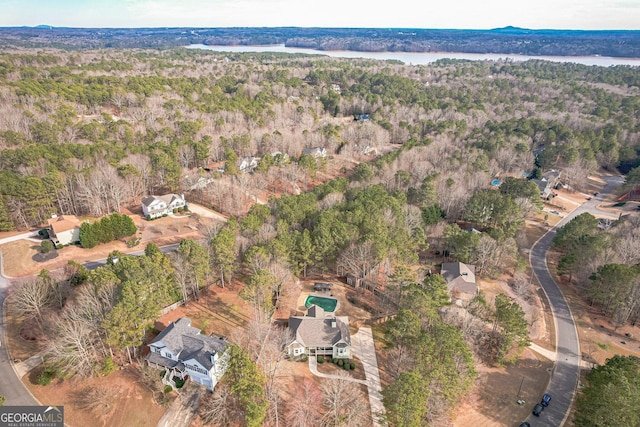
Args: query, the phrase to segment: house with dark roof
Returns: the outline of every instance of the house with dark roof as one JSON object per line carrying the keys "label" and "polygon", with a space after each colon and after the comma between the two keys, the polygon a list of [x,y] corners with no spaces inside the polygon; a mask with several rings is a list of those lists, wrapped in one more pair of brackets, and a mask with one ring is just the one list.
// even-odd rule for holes
{"label": "house with dark roof", "polygon": [[551,170],[544,173],[541,179],[534,179],[533,181],[538,185],[541,197],[546,200],[550,199],[554,195],[553,190],[557,188],[560,184],[560,172],[555,170]]}
{"label": "house with dark roof", "polygon": [[305,354],[309,356],[327,355],[333,358],[350,358],[351,345],[349,327],[349,321],[347,316],[336,316],[332,314],[328,314],[319,306],[313,305],[308,308],[306,316],[290,316],[289,321],[289,328],[294,339],[287,347],[288,356],[295,357]]}
{"label": "house with dark roof", "polygon": [[72,243],[79,242],[79,239],[81,222],[75,215],[64,215],[58,216],[54,213],[51,218],[47,220],[48,226],[48,230],[50,238],[54,244],[68,245]]}
{"label": "house with dark roof", "polygon": [[441,274],[447,283],[447,289],[451,294],[455,294],[461,298],[459,299],[470,299],[478,295],[478,288],[475,275],[475,265],[470,265],[459,262],[453,263],[443,263],[442,265]]}
{"label": "house with dark roof", "polygon": [[180,318],[165,328],[149,345],[151,351],[146,358],[148,364],[167,371],[163,380],[170,383],[174,377],[183,379],[188,376],[195,382],[213,390],[220,379],[225,373],[229,358],[229,344],[225,339],[200,334],[200,330],[191,326],[191,320],[187,318]]}
{"label": "house with dark roof", "polygon": [[175,209],[185,207],[187,204],[184,195],[170,194],[160,196],[149,196],[142,199],[141,203],[143,214],[146,218],[153,219],[172,213]]}

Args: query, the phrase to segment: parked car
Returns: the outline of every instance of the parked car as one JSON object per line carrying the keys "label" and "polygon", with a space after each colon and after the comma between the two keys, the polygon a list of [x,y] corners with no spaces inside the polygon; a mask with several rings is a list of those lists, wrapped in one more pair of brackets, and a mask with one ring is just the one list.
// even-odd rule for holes
{"label": "parked car", "polygon": [[551,394],[547,393],[545,393],[540,403],[544,406],[546,407],[548,406],[550,402],[552,397]]}
{"label": "parked car", "polygon": [[532,412],[534,416],[540,416],[541,412],[544,410],[544,406],[542,404],[538,403],[534,408]]}
{"label": "parked car", "polygon": [[530,423],[526,422],[524,422],[520,424],[519,427],[531,427]]}

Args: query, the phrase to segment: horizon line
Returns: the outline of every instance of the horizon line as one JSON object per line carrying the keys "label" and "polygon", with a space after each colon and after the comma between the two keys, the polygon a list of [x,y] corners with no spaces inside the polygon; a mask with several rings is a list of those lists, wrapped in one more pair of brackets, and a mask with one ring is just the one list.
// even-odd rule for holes
{"label": "horizon line", "polygon": [[159,29],[258,29],[262,28],[273,29],[335,29],[358,30],[417,30],[426,31],[430,30],[443,31],[498,31],[502,30],[511,31],[530,31],[534,32],[553,31],[596,32],[640,32],[640,29],[587,29],[565,28],[530,28],[510,26],[487,28],[438,28],[434,27],[430,28],[412,27],[368,27],[364,26],[350,27],[314,26],[297,26],[293,25],[281,26],[212,26],[208,27],[198,26],[133,26],[129,27],[107,26],[93,27],[71,26],[58,26],[46,24],[41,24],[37,25],[0,25],[0,29],[35,29],[39,30],[66,29],[94,30]]}

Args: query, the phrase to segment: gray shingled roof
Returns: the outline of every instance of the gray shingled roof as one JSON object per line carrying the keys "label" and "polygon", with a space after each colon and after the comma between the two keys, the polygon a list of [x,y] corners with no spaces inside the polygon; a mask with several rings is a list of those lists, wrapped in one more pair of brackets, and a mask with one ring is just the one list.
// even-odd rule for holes
{"label": "gray shingled roof", "polygon": [[222,353],[229,344],[226,340],[220,338],[207,336],[201,334],[199,329],[191,327],[191,320],[188,318],[181,318],[167,326],[150,344],[162,342],[168,349],[182,361],[194,359],[207,369],[212,368],[211,356],[216,353]]}
{"label": "gray shingled roof", "polygon": [[475,266],[457,262],[455,263],[443,263],[442,265],[441,274],[447,282],[447,288],[449,292],[455,289],[461,292],[475,294],[477,291],[477,287],[475,275]]}
{"label": "gray shingled roof", "polygon": [[323,309],[317,306],[313,305],[308,309],[308,316],[291,316],[289,319],[289,327],[298,342],[306,347],[329,347],[334,345],[341,340],[343,340],[350,345],[349,321],[347,316],[334,316],[326,317]]}
{"label": "gray shingled roof", "polygon": [[168,194],[160,196],[149,196],[142,199],[141,202],[144,205],[148,207],[156,200],[160,200],[165,202],[168,207],[175,199],[180,199],[180,196],[176,194],[170,193],[172,194]]}

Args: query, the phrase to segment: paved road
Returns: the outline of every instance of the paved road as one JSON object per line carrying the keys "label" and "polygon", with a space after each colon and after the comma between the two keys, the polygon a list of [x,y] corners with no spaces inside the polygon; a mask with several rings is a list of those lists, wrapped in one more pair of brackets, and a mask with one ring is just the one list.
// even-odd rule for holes
{"label": "paved road", "polygon": [[[94,270],[101,266],[104,266],[108,260],[105,258],[97,260],[91,261],[82,264],[89,270]],[[179,244],[172,244],[170,245],[163,246],[159,248],[161,252],[165,253],[165,254],[173,252],[179,247]],[[144,255],[144,250],[128,253],[124,255],[128,255],[139,256]]]}
{"label": "paved road", "polygon": [[[4,303],[6,294],[11,282],[7,277],[3,275],[2,256],[0,252],[0,394],[6,398],[5,405],[10,406],[20,405],[29,406],[39,405],[24,385],[21,380],[17,375],[11,363],[7,350],[5,335]],[[88,262],[84,264],[89,270],[93,270],[106,263],[106,259]],[[33,233],[26,233],[6,239],[2,239],[0,243],[5,243],[26,238],[31,237]],[[179,245],[175,244],[161,247],[160,250],[164,253],[168,253],[176,250]],[[145,251],[139,251],[127,255],[142,255]]]}
{"label": "paved road", "polygon": [[556,330],[556,340],[557,360],[551,378],[548,390],[553,396],[552,402],[543,412],[540,417],[529,416],[528,420],[532,426],[556,426],[561,427],[567,419],[574,397],[579,378],[580,368],[580,348],[578,335],[572,314],[564,296],[548,271],[546,260],[546,254],[556,234],[556,229],[582,213],[589,212],[601,214],[603,212],[597,210],[597,206],[607,194],[623,183],[623,179],[619,177],[606,177],[606,186],[601,190],[600,195],[585,203],[566,216],[556,227],[548,232],[533,245],[530,255],[530,260],[533,270],[550,302]]}
{"label": "paved road", "polygon": [[0,394],[6,398],[5,405],[10,406],[22,405],[27,406],[34,406],[39,404],[31,395],[15,372],[11,363],[7,349],[5,335],[4,303],[7,290],[11,282],[2,275],[2,259],[0,254],[0,379]]}

